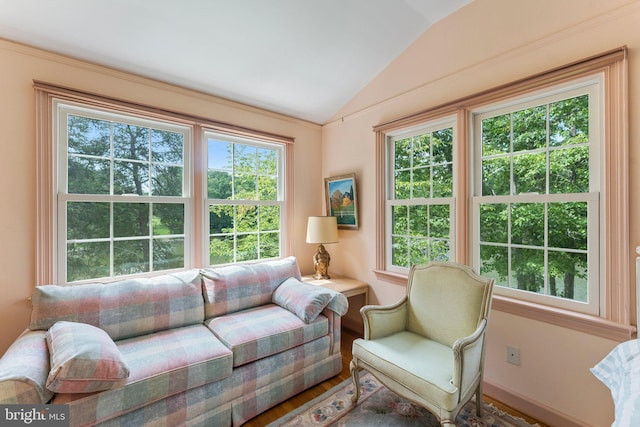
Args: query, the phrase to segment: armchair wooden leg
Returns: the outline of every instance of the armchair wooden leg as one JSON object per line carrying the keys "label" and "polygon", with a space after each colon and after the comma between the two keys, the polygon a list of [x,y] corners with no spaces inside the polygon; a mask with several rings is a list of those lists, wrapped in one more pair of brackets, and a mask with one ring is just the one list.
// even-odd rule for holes
{"label": "armchair wooden leg", "polygon": [[482,381],[481,379],[480,383],[477,388],[476,393],[476,414],[478,417],[482,417],[482,400],[483,396],[482,387]]}
{"label": "armchair wooden leg", "polygon": [[353,359],[350,363],[350,370],[354,387],[354,394],[353,394],[351,399],[353,404],[356,404],[359,398],[360,393],[359,382],[359,370],[354,363]]}

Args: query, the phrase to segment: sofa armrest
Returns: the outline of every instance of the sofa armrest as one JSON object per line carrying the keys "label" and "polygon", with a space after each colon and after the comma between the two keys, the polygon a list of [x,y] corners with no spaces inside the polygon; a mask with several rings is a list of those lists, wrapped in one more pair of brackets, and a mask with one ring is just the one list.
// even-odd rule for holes
{"label": "sofa armrest", "polygon": [[46,388],[46,382],[50,369],[50,363],[49,354],[45,338],[46,331],[36,331],[26,330],[12,344],[0,360],[0,404],[46,404],[55,394]]}

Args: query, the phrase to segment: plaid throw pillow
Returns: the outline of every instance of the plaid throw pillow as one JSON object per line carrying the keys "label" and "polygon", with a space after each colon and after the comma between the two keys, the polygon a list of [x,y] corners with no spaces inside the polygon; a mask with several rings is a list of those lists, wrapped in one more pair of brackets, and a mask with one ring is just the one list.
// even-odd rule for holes
{"label": "plaid throw pillow", "polygon": [[310,323],[314,321],[320,313],[326,306],[332,298],[332,294],[328,290],[318,286],[302,282],[295,278],[291,277],[284,281],[273,293],[272,301],[282,307],[295,314],[306,323]]}
{"label": "plaid throw pillow", "polygon": [[51,358],[51,369],[47,379],[46,385],[49,390],[61,393],[87,393],[115,388],[125,384],[130,373],[128,367],[116,345],[106,332],[92,325],[65,321],[59,321],[54,324],[45,335]]}

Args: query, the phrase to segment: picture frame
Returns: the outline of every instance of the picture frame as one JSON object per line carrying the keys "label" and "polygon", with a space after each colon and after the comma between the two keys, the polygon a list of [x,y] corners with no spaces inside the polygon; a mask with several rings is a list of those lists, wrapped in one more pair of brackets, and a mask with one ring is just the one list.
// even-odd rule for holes
{"label": "picture frame", "polygon": [[338,229],[356,230],[359,228],[357,195],[356,176],[354,173],[331,177],[324,178],[327,216],[335,216],[337,219]]}

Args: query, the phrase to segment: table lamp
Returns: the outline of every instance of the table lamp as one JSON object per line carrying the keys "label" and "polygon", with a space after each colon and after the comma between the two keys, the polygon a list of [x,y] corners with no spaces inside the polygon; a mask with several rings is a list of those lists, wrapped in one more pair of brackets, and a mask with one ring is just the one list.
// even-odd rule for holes
{"label": "table lamp", "polygon": [[323,243],[336,243],[338,240],[338,234],[337,221],[336,217],[330,216],[312,216],[308,218],[306,242],[319,244],[318,249],[313,258],[315,271],[313,278],[317,280],[322,279],[331,279],[328,273],[328,269],[330,262],[330,256],[324,247]]}

